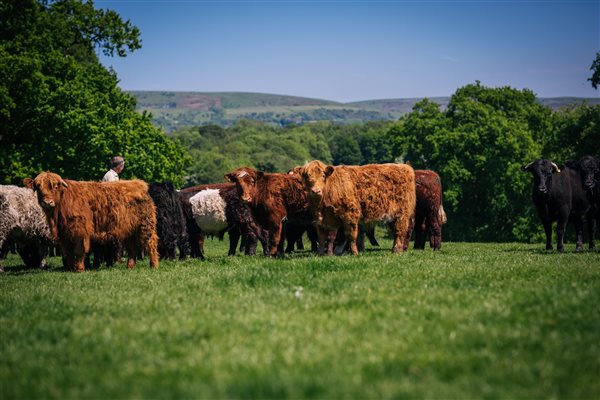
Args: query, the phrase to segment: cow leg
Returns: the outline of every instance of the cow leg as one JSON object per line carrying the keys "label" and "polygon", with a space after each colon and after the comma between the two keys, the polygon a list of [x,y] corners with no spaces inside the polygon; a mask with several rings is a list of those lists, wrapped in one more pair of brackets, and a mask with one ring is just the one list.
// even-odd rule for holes
{"label": "cow leg", "polygon": [[[409,217],[404,217],[398,218],[390,224],[391,226],[394,237],[393,247],[392,248],[392,252],[397,253],[403,253],[403,239],[405,238],[409,223]],[[420,225],[416,225],[418,231],[419,226]]]}
{"label": "cow leg", "polygon": [[230,242],[228,255],[233,257],[236,253],[237,245],[239,241],[241,234],[239,227],[235,226],[229,230],[229,240]]}
{"label": "cow leg", "polygon": [[[328,245],[327,240],[328,242],[328,236],[329,236],[327,231],[320,227],[316,227],[318,239],[319,240],[318,253],[320,255],[325,255],[326,251],[326,244]],[[333,253],[333,248],[332,251]]]}
{"label": "cow leg", "polygon": [[430,246],[434,251],[441,249],[441,243],[442,239],[441,234],[441,224],[439,216],[439,209],[431,209],[428,218],[429,222]]}
{"label": "cow leg", "polygon": [[595,240],[596,220],[594,214],[594,210],[590,210],[587,215],[588,228],[589,244],[589,249],[594,251],[595,247]]}
{"label": "cow leg", "polygon": [[371,245],[377,247],[379,246],[379,244],[375,236],[375,225],[370,225],[372,226],[367,226],[365,231],[366,233],[367,238],[368,238]]}
{"label": "cow leg", "polygon": [[137,254],[138,250],[134,239],[129,239],[126,243],[126,248],[128,255],[127,267],[128,269],[132,269],[135,267],[136,263]]}
{"label": "cow leg", "polygon": [[551,250],[553,249],[552,240],[552,231],[551,222],[544,219],[543,223],[546,239],[546,250]]}
{"label": "cow leg", "polygon": [[244,253],[247,254],[246,250],[247,244],[247,236],[245,233],[241,235],[241,237],[239,251]]}
{"label": "cow leg", "polygon": [[258,239],[255,235],[251,235],[245,236],[245,240],[246,242],[244,250],[244,254],[247,255],[255,255],[257,249]]}
{"label": "cow leg", "polygon": [[[241,230],[242,240],[244,243],[244,251],[243,249],[245,255],[255,255],[256,253],[259,237],[263,236],[260,230],[261,228],[256,225],[251,225],[247,223],[243,223],[241,226]],[[263,244],[263,249],[265,248],[265,244]],[[240,247],[240,251],[242,251],[241,246]]]}
{"label": "cow leg", "polygon": [[158,250],[159,238],[156,233],[156,229],[154,226],[146,225],[145,224],[141,226],[140,233],[138,237],[138,244],[140,251],[145,251],[149,258],[150,267],[155,269],[158,268],[159,262],[159,255]]}
{"label": "cow leg", "polygon": [[287,222],[285,222],[281,224],[281,229],[279,241],[277,248],[277,256],[279,257],[283,257],[284,255],[284,244],[285,240],[284,239],[286,236],[287,226]]}
{"label": "cow leg", "polygon": [[349,242],[350,252],[351,250],[352,255],[358,255],[357,241],[358,233],[358,222],[345,222],[343,226],[344,232]]}
{"label": "cow leg", "polygon": [[365,250],[365,234],[364,230],[360,230],[359,228],[359,231],[357,239],[357,248],[359,252],[364,252]]}
{"label": "cow leg", "polygon": [[417,212],[415,216],[415,236],[413,249],[417,250],[424,250],[425,246],[426,228],[427,223],[425,214],[421,212]]}
{"label": "cow leg", "polygon": [[198,236],[197,240],[198,252],[198,257],[203,261],[205,260],[204,251],[205,234],[201,233]]}
{"label": "cow leg", "polygon": [[78,238],[73,244],[72,254],[73,264],[73,270],[76,272],[83,272],[85,269],[85,258],[89,255],[90,247],[90,243],[89,238]]}
{"label": "cow leg", "polygon": [[349,249],[348,239],[343,230],[339,229],[336,234],[334,241],[334,255],[341,255],[348,249]]}
{"label": "cow leg", "polygon": [[177,257],[177,252],[176,247],[177,249],[176,243],[172,243],[169,247],[168,254],[168,259],[174,261]]}
{"label": "cow leg", "polygon": [[315,227],[311,225],[306,228],[306,230],[307,236],[311,243],[311,250],[314,254],[318,252],[318,235]]}
{"label": "cow leg", "polygon": [[73,271],[74,270],[73,255],[72,257],[71,244],[69,243],[64,246],[64,247],[61,251],[61,257],[63,265],[64,269]]}
{"label": "cow leg", "polygon": [[569,213],[567,209],[563,207],[559,210],[557,222],[557,250],[560,252],[564,252],[564,237],[568,220]]}
{"label": "cow leg", "polygon": [[409,224],[406,235],[405,236],[403,244],[403,251],[404,251],[408,250],[409,244],[415,224],[415,218],[414,214],[413,214],[410,219]]}
{"label": "cow leg", "polygon": [[[299,239],[301,240],[301,227],[294,225],[290,226],[286,226],[285,231],[285,236],[287,244],[285,249],[285,253],[294,253],[294,248]],[[300,233],[300,236],[297,234]]]}
{"label": "cow leg", "polygon": [[580,253],[583,249],[583,219],[581,215],[576,215],[578,216],[574,216],[574,223],[576,231],[576,251]]}
{"label": "cow leg", "polygon": [[269,228],[269,256],[276,256],[278,251],[279,244],[281,239],[282,227],[282,223],[277,223],[273,221],[270,221]]}

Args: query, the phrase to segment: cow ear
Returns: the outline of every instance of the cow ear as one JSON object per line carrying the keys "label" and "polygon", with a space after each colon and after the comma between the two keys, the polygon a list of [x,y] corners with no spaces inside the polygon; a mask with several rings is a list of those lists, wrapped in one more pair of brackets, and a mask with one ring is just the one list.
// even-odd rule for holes
{"label": "cow ear", "polygon": [[334,167],[332,166],[327,166],[325,170],[325,176],[330,176],[334,171]]}
{"label": "cow ear", "polygon": [[22,182],[25,187],[31,189],[33,189],[33,179],[29,178],[24,178]]}
{"label": "cow ear", "polygon": [[255,181],[256,180],[260,179],[264,177],[264,172],[262,171],[257,171],[256,173],[256,177]]}

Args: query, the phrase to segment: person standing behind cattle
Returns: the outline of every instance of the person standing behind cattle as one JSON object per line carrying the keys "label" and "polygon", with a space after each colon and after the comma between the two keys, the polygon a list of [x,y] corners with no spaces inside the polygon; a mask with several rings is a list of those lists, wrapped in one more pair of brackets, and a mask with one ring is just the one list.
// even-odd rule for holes
{"label": "person standing behind cattle", "polygon": [[119,181],[119,175],[123,171],[124,167],[125,159],[121,156],[115,156],[111,158],[109,171],[106,172],[102,180],[104,182]]}

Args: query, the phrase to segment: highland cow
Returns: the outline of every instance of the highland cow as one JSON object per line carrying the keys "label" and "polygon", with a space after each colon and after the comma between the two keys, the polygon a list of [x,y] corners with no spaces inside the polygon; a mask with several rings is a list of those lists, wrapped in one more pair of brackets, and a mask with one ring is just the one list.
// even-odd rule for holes
{"label": "highland cow", "polygon": [[[329,232],[342,228],[349,241],[352,254],[358,255],[357,242],[359,222],[367,223],[381,221],[390,225],[394,238],[392,251],[399,253],[403,251],[403,242],[407,232],[410,218],[414,211],[416,202],[415,185],[415,175],[411,166],[403,164],[375,164],[360,166],[328,166],[315,159],[297,170],[303,179],[314,207],[314,218],[318,222],[320,245],[322,252]],[[332,254],[332,250],[329,246],[327,253]]]}
{"label": "highland cow", "polygon": [[157,221],[157,232],[159,240],[158,245],[158,251],[161,258],[173,260],[176,258],[176,248],[179,248],[179,258],[184,260],[187,255],[188,239],[188,234],[186,228],[186,222],[181,203],[172,182],[163,182],[149,184],[149,193],[153,200],[156,207]]}
{"label": "highland cow", "polygon": [[424,250],[427,231],[429,231],[430,245],[433,250],[437,250],[441,249],[442,241],[442,225],[447,222],[447,218],[443,208],[442,199],[442,188],[440,176],[436,172],[429,170],[415,170],[416,192],[416,204],[414,216],[411,219],[408,231],[404,243],[404,250],[408,248],[410,239],[413,229],[415,233],[414,244],[414,249]]}
{"label": "highland cow", "polygon": [[284,222],[289,219],[309,225],[312,221],[309,211],[309,205],[307,195],[303,184],[299,176],[295,174],[267,173],[247,167],[241,167],[225,175],[226,179],[235,183],[240,197],[244,203],[249,205],[255,218],[259,225],[269,232],[269,256],[282,255],[284,250],[281,245]]}
{"label": "highland cow", "polygon": [[[46,259],[51,241],[50,231],[43,211],[39,205],[33,190],[10,185],[0,185],[0,249],[7,250],[9,242],[19,254],[28,268],[46,268]],[[4,270],[0,262],[0,271]]]}
{"label": "highland cow", "polygon": [[157,268],[159,263],[157,248],[158,240],[156,232],[156,209],[152,200],[148,193],[148,185],[140,180],[106,182],[76,181],[63,179],[55,173],[42,172],[31,183],[37,195],[39,204],[44,211],[53,239],[61,244],[65,266],[69,269],[80,272],[84,270],[84,260],[89,251],[92,242],[101,244],[116,241],[124,243],[128,253],[128,268],[135,267],[137,255],[144,251],[149,255],[151,267]]}

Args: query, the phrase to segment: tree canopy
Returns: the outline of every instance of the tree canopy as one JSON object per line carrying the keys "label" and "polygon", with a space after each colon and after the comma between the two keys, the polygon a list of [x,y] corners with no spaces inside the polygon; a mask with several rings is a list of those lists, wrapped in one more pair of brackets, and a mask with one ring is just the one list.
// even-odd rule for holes
{"label": "tree canopy", "polygon": [[454,240],[492,240],[501,241],[527,238],[530,234],[532,211],[529,196],[530,177],[519,171],[522,165],[542,155],[542,137],[551,113],[549,109],[538,104],[533,93],[527,90],[520,91],[508,87],[498,88],[486,88],[478,82],[459,89],[452,97],[446,111],[440,111],[438,105],[427,100],[418,103],[410,114],[400,119],[389,133],[394,140],[396,152],[418,169],[433,169],[441,175],[444,188],[444,204],[450,221],[445,232],[447,238]]}
{"label": "tree canopy", "polygon": [[169,179],[181,184],[183,171],[189,160],[179,144],[166,137],[162,131],[152,125],[148,114],[140,114],[135,111],[135,99],[118,88],[116,72],[106,69],[99,61],[95,50],[101,50],[107,55],[125,56],[129,52],[140,48],[139,30],[128,21],[123,21],[115,11],[95,9],[93,3],[71,0],[49,1],[24,0],[19,2],[0,1],[0,181],[4,183],[18,183],[22,178],[34,175],[43,170],[51,170],[72,179],[99,180],[107,168],[107,161],[112,155],[121,154],[127,159],[127,165],[122,177],[137,177],[150,181]]}
{"label": "tree canopy", "polygon": [[600,51],[596,53],[596,57],[591,66],[590,69],[592,71],[592,75],[593,76],[588,79],[591,83],[592,87],[596,90],[600,84]]}

